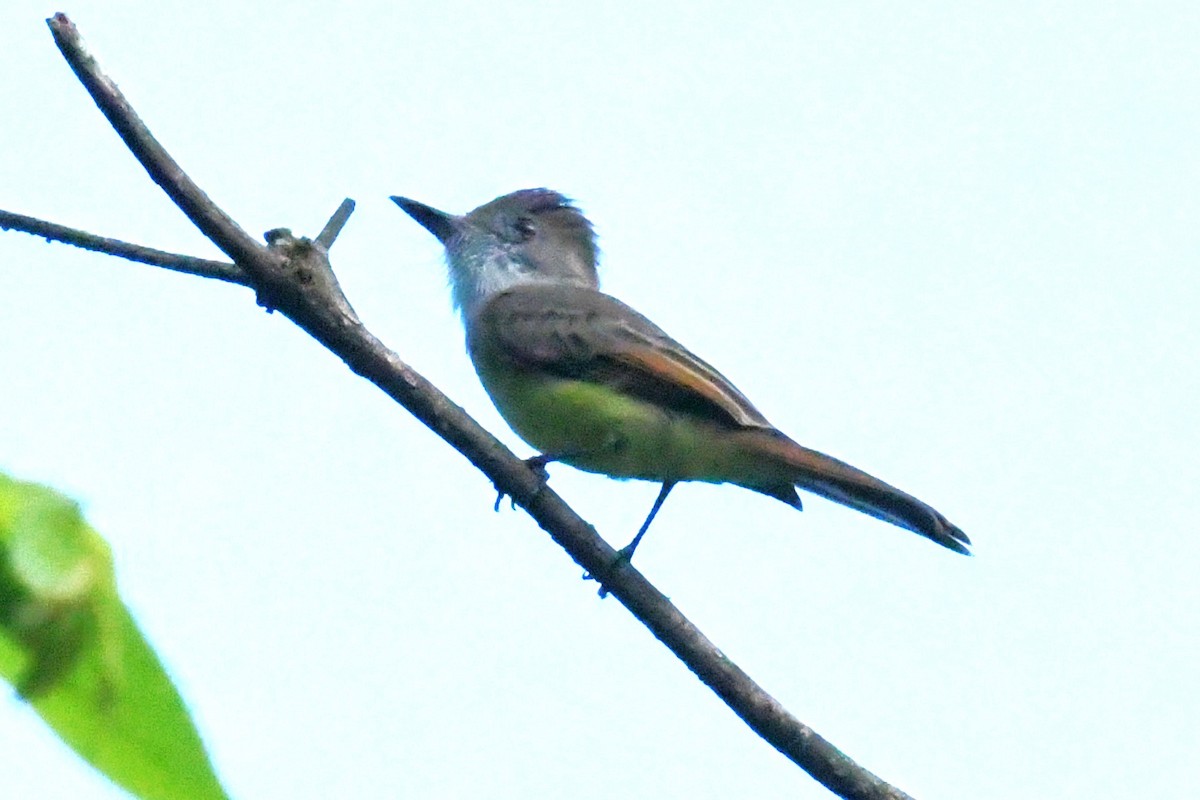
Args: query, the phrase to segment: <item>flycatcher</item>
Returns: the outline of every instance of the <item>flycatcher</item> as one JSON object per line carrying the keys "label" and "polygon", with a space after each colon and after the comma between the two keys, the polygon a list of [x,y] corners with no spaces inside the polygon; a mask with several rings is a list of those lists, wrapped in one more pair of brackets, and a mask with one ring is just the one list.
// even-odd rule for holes
{"label": "flycatcher", "polygon": [[919,534],[959,553],[968,554],[969,537],[929,505],[839,460],[801,446],[773,426],[730,381],[635,310],[599,290],[595,238],[591,224],[566,197],[549,189],[529,189],[502,196],[460,217],[399,196],[390,198],[445,246],[453,299],[465,325],[468,352],[480,379],[501,415],[541,455],[529,462],[538,466],[557,460],[580,469],[622,479],[635,478],[662,483],[660,493],[634,540],[622,552],[629,557],[677,481],[730,482],[802,509],[796,486]]}

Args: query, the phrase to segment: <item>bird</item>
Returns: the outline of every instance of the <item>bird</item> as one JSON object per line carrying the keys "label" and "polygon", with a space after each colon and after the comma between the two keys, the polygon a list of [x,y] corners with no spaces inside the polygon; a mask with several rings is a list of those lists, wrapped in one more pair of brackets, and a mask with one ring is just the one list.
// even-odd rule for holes
{"label": "bird", "polygon": [[620,555],[629,560],[674,486],[685,481],[735,484],[802,510],[797,487],[922,536],[956,553],[970,555],[968,535],[928,504],[841,460],[798,444],[773,425],[731,381],[636,310],[599,289],[597,242],[592,224],[569,198],[551,189],[535,188],[505,194],[461,216],[398,195],[390,199],[441,242],[445,251],[453,303],[464,323],[467,351],[484,388],[508,425],[540,454],[526,461],[545,476],[544,465],[555,462],[620,479],[638,479],[660,483],[660,491],[646,519]]}

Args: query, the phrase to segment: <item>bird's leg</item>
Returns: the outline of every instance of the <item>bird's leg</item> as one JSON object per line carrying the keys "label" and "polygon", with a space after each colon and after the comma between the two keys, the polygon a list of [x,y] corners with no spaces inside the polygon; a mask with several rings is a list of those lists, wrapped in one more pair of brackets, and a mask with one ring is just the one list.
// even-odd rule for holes
{"label": "bird's leg", "polygon": [[[657,497],[647,517],[630,543],[619,550],[614,566],[623,562],[629,564],[636,549],[676,482],[672,481],[664,481]],[[608,589],[602,584],[599,593],[601,598],[607,597]],[[589,574],[584,574],[584,580],[600,580]]]}
{"label": "bird's leg", "polygon": [[619,557],[627,562],[631,561],[634,552],[674,486],[676,481],[664,481],[657,497],[647,517],[630,543],[617,552]]}
{"label": "bird's leg", "polygon": [[[524,463],[535,473],[543,486],[549,481],[549,474],[545,467],[550,464],[579,454],[572,452],[561,452],[559,453],[545,453],[525,459]],[[502,501],[507,493],[497,488],[498,494],[494,506],[494,511],[498,512]],[[515,509],[515,500],[510,500],[511,507]]]}

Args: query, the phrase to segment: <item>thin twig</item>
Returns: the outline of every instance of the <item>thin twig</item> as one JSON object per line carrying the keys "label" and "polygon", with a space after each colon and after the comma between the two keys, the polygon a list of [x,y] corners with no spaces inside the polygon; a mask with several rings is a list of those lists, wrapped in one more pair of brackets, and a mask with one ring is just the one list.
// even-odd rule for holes
{"label": "thin twig", "polygon": [[101,236],[17,213],[0,210],[0,228],[17,230],[45,238],[47,242],[55,241],[174,271],[248,286],[249,282],[244,273],[234,264],[177,254]]}
{"label": "thin twig", "polygon": [[83,48],[76,29],[63,14],[48,21],[61,51],[110,121],[153,178],[197,225],[243,269],[264,304],[281,311],[454,446],[539,523],[578,563],[622,603],[762,737],[840,797],[858,800],[900,800],[909,797],[859,766],[784,709],[723,654],[633,567],[623,560],[525,464],[363,327],[341,293],[328,262],[327,248],[278,230],[270,235],[268,249],[254,243],[235,222],[214,205],[156,142],[118,91]]}
{"label": "thin twig", "polygon": [[152,135],[112,80],[107,77],[87,50],[77,29],[65,14],[59,13],[47,21],[56,43],[74,72],[126,145],[155,181],[195,225],[235,263],[244,269],[265,252],[265,248],[248,235],[232,218],[218,207],[184,172]]}
{"label": "thin twig", "polygon": [[355,203],[350,198],[346,198],[315,239],[316,243],[329,250],[342,230],[355,208]]}

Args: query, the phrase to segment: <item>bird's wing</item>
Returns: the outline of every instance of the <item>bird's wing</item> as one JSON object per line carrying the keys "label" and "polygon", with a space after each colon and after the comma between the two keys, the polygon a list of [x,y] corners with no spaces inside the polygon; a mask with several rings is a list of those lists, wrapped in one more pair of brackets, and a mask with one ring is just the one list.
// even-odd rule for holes
{"label": "bird's wing", "polygon": [[705,419],[726,427],[772,428],[769,422],[727,378],[674,340],[646,318],[614,298],[597,291],[575,286],[531,284],[502,291],[483,305],[473,323],[473,350],[485,345],[516,364],[575,379],[600,383],[669,410]]}

